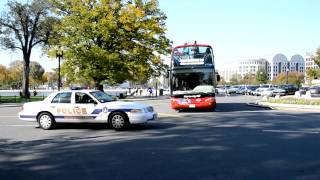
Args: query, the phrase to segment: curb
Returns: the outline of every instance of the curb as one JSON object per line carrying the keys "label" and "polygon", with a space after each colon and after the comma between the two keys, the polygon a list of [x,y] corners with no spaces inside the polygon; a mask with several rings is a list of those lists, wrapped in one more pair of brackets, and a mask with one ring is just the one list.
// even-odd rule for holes
{"label": "curb", "polygon": [[2,103],[4,104],[0,103],[0,108],[5,107],[19,107],[23,104],[19,103]]}
{"label": "curb", "polygon": [[270,108],[273,109],[269,106],[263,105],[259,103],[255,102],[257,103],[248,102],[250,103],[245,103],[249,106],[257,107],[266,108]]}
{"label": "curb", "polygon": [[117,99],[120,101],[138,101],[153,100],[161,100],[168,99],[171,97],[165,96],[159,96],[157,97],[128,97],[124,99]]}

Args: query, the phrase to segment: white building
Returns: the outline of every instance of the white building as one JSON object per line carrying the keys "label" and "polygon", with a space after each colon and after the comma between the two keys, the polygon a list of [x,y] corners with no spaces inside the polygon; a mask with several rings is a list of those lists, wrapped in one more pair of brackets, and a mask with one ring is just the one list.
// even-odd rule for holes
{"label": "white building", "polygon": [[[304,73],[305,71],[305,67],[307,67],[304,62],[304,58],[300,55],[299,54],[293,55],[289,62],[286,56],[280,53],[274,56],[270,62],[266,59],[262,58],[256,59],[252,59],[242,60],[235,66],[225,67],[223,70],[219,71],[219,72],[226,82],[230,82],[231,77],[235,75],[241,75],[242,79],[245,75],[250,74],[256,74],[259,69],[261,69],[266,70],[268,77],[269,80],[273,80],[275,78],[281,73],[288,71],[289,72],[299,72]],[[314,64],[312,64],[312,67],[314,67]],[[310,64],[311,66],[311,62],[309,62]]]}
{"label": "white building", "polygon": [[233,76],[237,76],[238,74],[238,67],[234,65],[223,69],[218,70],[218,72],[222,79],[226,82],[230,82],[230,81]]}
{"label": "white building", "polygon": [[312,54],[310,53],[308,53],[305,60],[305,68],[306,70],[312,68],[312,69],[316,69],[319,68],[317,64],[315,64],[314,59],[313,61]]}
{"label": "white building", "polygon": [[265,59],[259,58],[261,59],[253,59],[243,60],[239,62],[238,69],[238,73],[241,75],[242,79],[245,75],[250,74],[256,74],[258,70],[263,69],[263,70],[267,70],[269,62]]}

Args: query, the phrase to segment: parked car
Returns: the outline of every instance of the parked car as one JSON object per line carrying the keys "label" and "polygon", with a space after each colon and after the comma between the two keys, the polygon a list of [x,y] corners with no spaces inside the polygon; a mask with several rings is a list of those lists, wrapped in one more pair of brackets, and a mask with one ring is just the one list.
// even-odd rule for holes
{"label": "parked car", "polygon": [[236,93],[238,89],[238,87],[230,87],[226,89],[226,93],[229,94],[236,94]]}
{"label": "parked car", "polygon": [[274,88],[273,92],[273,96],[280,95],[278,96],[283,96],[287,95],[287,91],[285,89],[281,88]]}
{"label": "parked car", "polygon": [[308,87],[300,87],[298,91],[299,91],[300,95],[305,95],[308,90],[309,92],[310,88]]}
{"label": "parked car", "polygon": [[320,86],[313,86],[312,87],[311,86],[309,90],[311,94],[320,94]]}
{"label": "parked car", "polygon": [[273,93],[274,89],[275,88],[264,88],[266,89],[262,89],[262,91],[260,93],[261,96],[265,96],[270,97],[274,96],[274,91]]}
{"label": "parked car", "polygon": [[269,89],[264,87],[261,87],[257,88],[255,91],[254,90],[252,95],[259,96],[261,96],[261,91],[262,93],[265,89]]}
{"label": "parked car", "polygon": [[245,94],[253,95],[253,92],[259,87],[257,86],[247,86],[245,90]]}
{"label": "parked car", "polygon": [[280,85],[279,88],[284,89],[286,91],[286,95],[294,95],[297,90],[298,92],[298,87],[296,85],[290,84],[286,84],[284,85]]}

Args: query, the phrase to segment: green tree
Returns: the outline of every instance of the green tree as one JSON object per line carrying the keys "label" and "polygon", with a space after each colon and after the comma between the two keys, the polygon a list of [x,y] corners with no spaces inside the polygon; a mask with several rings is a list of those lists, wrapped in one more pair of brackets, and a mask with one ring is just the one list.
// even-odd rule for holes
{"label": "green tree", "polygon": [[308,79],[312,80],[317,78],[318,74],[318,71],[316,69],[310,68],[306,70],[306,74],[308,78]]}
{"label": "green tree", "polygon": [[42,79],[42,77],[45,71],[43,67],[37,62],[33,61],[31,61],[30,66],[30,75],[34,84],[34,87],[35,89],[35,85],[36,83],[41,81]]}
{"label": "green tree", "polygon": [[57,21],[54,17],[49,15],[49,5],[46,0],[37,0],[27,3],[23,4],[19,2],[15,1],[8,1],[8,9],[0,19],[0,38],[1,44],[4,48],[14,50],[18,49],[22,51],[23,57],[23,79],[22,83],[23,91],[23,96],[28,98],[30,97],[29,86],[30,58],[32,50],[35,46],[39,45],[43,45],[47,44],[49,38],[52,32],[53,24]]}
{"label": "green tree", "polygon": [[316,64],[317,64],[319,68],[320,66],[320,46],[316,51],[314,57],[313,55],[313,59],[315,63]]}
{"label": "green tree", "polygon": [[268,76],[266,70],[262,69],[259,69],[256,73],[256,79],[258,83],[262,84],[266,84],[268,81]]}
{"label": "green tree", "polygon": [[170,51],[169,46],[169,41],[165,36],[165,23],[166,17],[164,13],[160,11],[157,0],[134,0],[130,1],[108,0],[85,1],[81,0],[50,0],[56,8],[55,11],[61,18],[61,25],[58,27],[61,38],[60,44],[65,48],[65,58],[62,70],[70,81],[74,81],[79,77],[84,77],[95,82],[96,86],[101,90],[101,83],[106,80],[109,84],[120,83],[126,80],[135,81],[139,81],[147,78],[153,75],[155,71],[162,71],[164,68],[163,63],[160,58],[160,54],[166,54]]}
{"label": "green tree", "polygon": [[229,83],[231,85],[238,85],[239,84],[241,80],[241,76],[237,74],[236,74],[232,75],[232,76]]}

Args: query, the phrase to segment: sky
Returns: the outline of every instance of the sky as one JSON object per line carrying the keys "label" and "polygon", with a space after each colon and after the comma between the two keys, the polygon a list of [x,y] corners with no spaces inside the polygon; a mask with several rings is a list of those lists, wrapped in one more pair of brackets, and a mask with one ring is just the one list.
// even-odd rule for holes
{"label": "sky", "polygon": [[[44,55],[39,47],[38,47],[34,49],[31,54],[31,61],[36,61],[40,63],[42,67],[44,67],[46,71],[53,71],[52,68],[57,68],[58,66],[58,59],[50,58],[49,59],[45,53]],[[5,50],[2,48],[0,48],[0,64],[4,65],[8,67],[9,67],[10,63],[16,60],[21,60],[23,59],[22,52],[19,50],[12,51],[10,50]],[[6,7],[7,1],[8,0],[0,0],[0,6],[1,16],[3,13],[5,9],[6,11],[7,5]],[[31,0],[17,0],[20,2],[27,2],[27,1],[31,2]]]}
{"label": "sky", "polygon": [[314,52],[320,45],[320,24],[317,22],[320,18],[320,12],[318,9],[320,6],[320,1],[316,0],[176,0],[172,1],[164,0],[159,0],[160,9],[167,15],[167,37],[174,42],[174,46],[194,42],[195,40],[199,43],[212,45],[214,50],[216,64],[218,68],[223,68],[244,59],[265,58],[270,61],[275,54],[282,53],[289,59],[295,54],[301,54],[304,58],[307,52]]}
{"label": "sky", "polygon": [[[264,58],[272,61],[272,57],[278,53],[283,53],[289,59],[296,54],[301,54],[304,58],[307,52],[313,53],[320,45],[320,25],[318,22],[320,19],[320,1],[318,0],[158,0],[160,9],[167,15],[166,25],[168,38],[173,41],[173,46],[196,42],[203,44],[208,44],[213,46],[217,68],[223,68],[229,65],[245,59]],[[49,59],[38,50],[32,53],[32,60],[38,61],[47,71],[57,67],[57,59]],[[0,63],[7,66],[13,61],[22,57],[20,52],[0,51]],[[0,7],[2,12],[4,8],[5,0],[0,0]]]}

